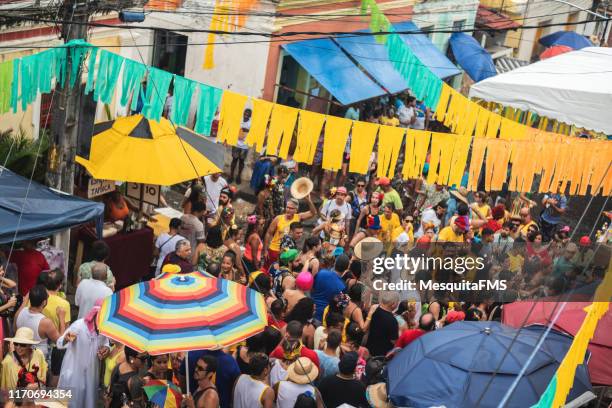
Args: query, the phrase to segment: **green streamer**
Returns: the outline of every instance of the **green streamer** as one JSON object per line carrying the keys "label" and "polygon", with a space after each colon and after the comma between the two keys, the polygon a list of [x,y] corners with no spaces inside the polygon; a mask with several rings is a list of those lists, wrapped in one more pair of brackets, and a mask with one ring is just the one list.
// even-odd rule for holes
{"label": "green streamer", "polygon": [[88,69],[88,76],[85,89],[85,94],[87,95],[94,89],[95,67],[98,52],[98,48],[94,47],[91,51],[89,58]]}
{"label": "green streamer", "polygon": [[120,101],[120,106],[126,106],[128,102],[130,95],[133,95],[131,109],[136,111],[138,99],[141,89],[142,81],[147,71],[147,69],[145,65],[129,59],[125,59],[122,84],[122,91]]}
{"label": "green streamer", "polygon": [[149,75],[147,83],[146,92],[142,113],[146,118],[160,121],[165,101],[167,97],[168,91],[173,75],[165,71],[152,67],[149,70]]}
{"label": "green streamer", "polygon": [[117,83],[117,79],[124,60],[124,58],[119,55],[102,50],[100,57],[98,72],[96,78],[96,83],[94,91],[94,100],[99,101],[105,104],[111,104],[113,95]]}
{"label": "green streamer", "polygon": [[77,41],[72,41],[69,43],[70,47],[71,70],[70,75],[70,87],[74,87],[78,76],[80,77],[79,73],[81,65],[87,57],[90,50],[89,46],[82,40]]}
{"label": "green streamer", "polygon": [[30,56],[24,57],[21,62],[21,68],[20,72],[21,82],[21,93],[20,97],[21,101],[21,106],[22,112],[26,110],[28,105],[33,102],[36,96],[38,85],[38,77],[35,71],[37,63],[37,59],[36,54]]}
{"label": "green streamer", "polygon": [[203,84],[199,84],[199,99],[195,126],[194,131],[200,134],[209,135],[213,119],[218,107],[223,91],[217,88]]}
{"label": "green streamer", "polygon": [[53,60],[53,66],[55,70],[54,76],[58,84],[63,87],[65,83],[67,67],[67,55],[68,47],[59,47],[51,50],[54,54],[52,58]]}
{"label": "green streamer", "polygon": [[13,62],[13,77],[11,91],[11,108],[14,114],[16,113],[18,108],[19,94],[18,96],[19,90],[19,79],[20,67],[21,59],[14,59]]}
{"label": "green streamer", "polygon": [[13,71],[13,60],[11,60],[0,63],[0,115],[8,112],[11,106],[12,93]]}
{"label": "green streamer", "polygon": [[174,88],[171,120],[176,125],[187,125],[191,101],[197,84],[193,81],[184,77],[174,75]]}
{"label": "green streamer", "polygon": [[36,92],[47,93],[51,92],[53,81],[56,77],[56,73],[60,71],[56,69],[56,54],[54,48],[34,55],[34,68],[35,72],[33,74],[36,78]]}

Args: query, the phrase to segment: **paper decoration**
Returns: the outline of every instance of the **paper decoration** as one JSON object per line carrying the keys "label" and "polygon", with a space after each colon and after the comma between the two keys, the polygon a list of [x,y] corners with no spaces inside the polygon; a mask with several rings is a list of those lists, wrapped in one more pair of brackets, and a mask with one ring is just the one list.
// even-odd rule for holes
{"label": "paper decoration", "polygon": [[402,172],[404,178],[419,178],[421,177],[429,146],[432,132],[410,129],[406,131],[405,156],[404,166]]}
{"label": "paper decoration", "polygon": [[370,159],[376,139],[379,128],[378,124],[367,122],[363,122],[355,121],[351,131],[351,142],[350,153],[349,172],[363,174],[368,174]]}
{"label": "paper decoration", "polygon": [[221,89],[199,83],[199,93],[196,117],[196,122],[194,127],[194,131],[200,134],[206,135],[210,135],[212,122],[219,105],[223,92]]}
{"label": "paper decoration", "polygon": [[293,158],[295,161],[304,163],[311,165],[313,162],[317,146],[325,120],[325,115],[319,114],[319,113],[302,110],[299,113],[296,148]]}
{"label": "paper decoration", "polygon": [[174,85],[171,115],[171,120],[174,125],[179,126],[183,126],[187,124],[189,116],[189,112],[192,99],[197,86],[196,82],[180,76],[174,75]]}
{"label": "paper decoration", "polygon": [[400,127],[397,127],[381,125],[379,129],[379,136],[377,162],[377,177],[387,177],[392,179],[395,173],[398,158],[404,137],[405,129]]}
{"label": "paper decoration", "polygon": [[219,123],[217,137],[219,142],[226,143],[232,146],[236,146],[241,129],[241,125],[244,111],[248,98],[247,96],[226,90],[223,94],[221,101]]}
{"label": "paper decoration", "polygon": [[468,190],[473,191],[477,191],[486,149],[488,140],[480,138],[475,138],[473,141],[470,161],[470,165],[468,173],[469,176],[468,181]]}
{"label": "paper decoration", "polygon": [[427,178],[427,182],[430,183],[447,184],[456,137],[455,135],[446,133],[439,133],[433,132],[431,136],[431,150],[429,166],[429,170]]}
{"label": "paper decoration", "polygon": [[0,114],[3,114],[9,111],[11,104],[12,78],[13,80],[13,60],[11,60],[0,63]]}
{"label": "paper decoration", "polygon": [[251,126],[245,140],[246,144],[255,148],[256,151],[261,152],[264,146],[267,128],[271,112],[274,105],[273,103],[259,99],[252,99],[253,106],[253,110],[251,118]]}
{"label": "paper decoration", "polygon": [[510,144],[508,141],[500,139],[487,140],[487,145],[485,183],[485,187],[486,191],[501,190],[506,179],[508,166],[510,155]]}
{"label": "paper decoration", "polygon": [[328,170],[338,170],[341,168],[343,156],[351,127],[353,122],[348,119],[331,116],[327,116],[325,125],[323,149],[322,168]]}
{"label": "paper decoration", "polygon": [[[124,59],[123,57],[105,50],[101,50],[100,59],[95,85],[93,100],[99,101],[105,104],[110,104],[112,100],[119,75]],[[162,78],[169,77],[171,81],[171,75],[155,68],[151,68],[151,71],[156,70],[157,72],[153,74],[156,80],[160,80],[159,98],[163,95],[164,102],[168,87],[163,87],[161,82]],[[147,96],[153,97],[151,90],[152,86],[149,86]],[[155,100],[146,99],[155,103]],[[150,82],[157,84],[154,80]],[[168,80],[168,85],[171,83]],[[161,117],[161,110],[159,114]],[[162,106],[163,109],[163,101]]]}
{"label": "paper decoration", "polygon": [[138,100],[141,93],[142,86],[142,82],[147,72],[147,68],[146,65],[140,63],[129,59],[125,59],[123,72],[121,97],[119,102],[121,106],[126,106],[131,95],[132,98],[131,110],[137,110]]}
{"label": "paper decoration", "polygon": [[270,121],[270,126],[268,131],[268,135],[266,153],[270,155],[277,155],[283,158],[287,157],[289,148],[295,127],[299,110],[291,107],[275,104],[272,110]]}
{"label": "paper decoration", "polygon": [[472,137],[468,135],[460,135],[455,138],[454,147],[450,165],[448,180],[445,184],[456,187],[460,186],[466,170],[466,165],[471,144]]}
{"label": "paper decoration", "polygon": [[146,118],[158,121],[161,117],[168,93],[169,87],[173,77],[173,75],[165,71],[150,66],[149,71],[142,113]]}

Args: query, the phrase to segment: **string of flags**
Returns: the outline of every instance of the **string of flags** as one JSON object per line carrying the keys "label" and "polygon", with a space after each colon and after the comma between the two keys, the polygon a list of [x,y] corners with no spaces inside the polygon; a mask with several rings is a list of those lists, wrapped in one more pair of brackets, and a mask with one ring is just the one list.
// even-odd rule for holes
{"label": "string of flags", "polygon": [[[472,102],[443,83],[436,99],[435,117],[451,128],[454,133],[441,133],[395,127],[351,120],[281,105],[203,84],[123,57],[77,39],[62,46],[0,64],[0,112],[23,110],[36,99],[38,94],[50,92],[54,85],[62,85],[68,77],[72,85],[79,75],[78,66],[67,72],[67,57],[88,67],[85,89],[97,101],[110,104],[114,97],[120,106],[129,106],[134,110],[142,101],[142,114],[149,119],[160,120],[170,87],[174,86],[171,119],[176,125],[187,126],[190,111],[195,111],[194,131],[203,135],[210,135],[214,115],[219,111],[218,141],[235,147],[240,135],[243,112],[246,106],[252,107],[251,128],[245,139],[246,144],[261,152],[286,158],[291,154],[297,162],[313,164],[318,145],[322,144],[322,167],[327,170],[339,170],[349,144],[349,171],[364,174],[368,172],[368,162],[375,148],[378,156],[377,176],[394,177],[397,170],[403,178],[419,178],[429,157],[428,182],[458,187],[467,171],[469,189],[475,190],[482,178],[488,191],[500,190],[506,182],[511,191],[530,192],[539,174],[538,192],[548,192],[568,189],[570,194],[611,194],[612,178],[609,174],[609,159],[612,155],[612,144],[606,141],[568,137],[525,126],[489,111]],[[401,152],[405,158],[402,168],[396,169]]]}

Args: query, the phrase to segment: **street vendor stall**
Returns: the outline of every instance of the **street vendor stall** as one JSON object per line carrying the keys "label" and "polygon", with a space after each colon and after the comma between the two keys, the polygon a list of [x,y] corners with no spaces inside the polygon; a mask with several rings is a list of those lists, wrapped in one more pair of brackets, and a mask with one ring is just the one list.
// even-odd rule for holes
{"label": "street vendor stall", "polygon": [[[158,234],[164,230],[163,224],[156,228],[155,209],[162,204],[161,186],[175,184],[220,171],[217,163],[223,158],[223,146],[211,142],[183,128],[176,128],[167,120],[162,118],[159,122],[145,119],[141,114],[95,125],[89,155],[77,156],[76,161],[85,167],[90,175],[88,195],[99,195],[105,204],[105,219],[103,239],[110,247],[110,256],[107,262],[114,274],[117,288],[123,288],[139,281],[149,274],[153,253],[154,231]],[[79,236],[81,253],[85,254],[94,237],[90,230],[81,230]],[[115,181],[125,182],[118,189]],[[152,227],[147,226],[147,220]]]}

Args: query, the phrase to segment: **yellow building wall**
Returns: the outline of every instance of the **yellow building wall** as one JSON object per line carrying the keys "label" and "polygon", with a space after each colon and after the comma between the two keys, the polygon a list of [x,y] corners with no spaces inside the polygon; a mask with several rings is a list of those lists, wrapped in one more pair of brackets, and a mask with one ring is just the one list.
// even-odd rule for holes
{"label": "yellow building wall", "polygon": [[[14,133],[19,132],[20,128],[22,129],[25,135],[31,137],[34,129],[33,122],[33,108],[30,104],[27,108],[25,112],[21,110],[19,104],[19,108],[16,113],[12,113],[12,111],[0,115],[0,131],[6,131],[13,130]],[[17,51],[0,54],[0,62],[7,61],[27,56],[32,54],[33,50],[19,50]]]}

